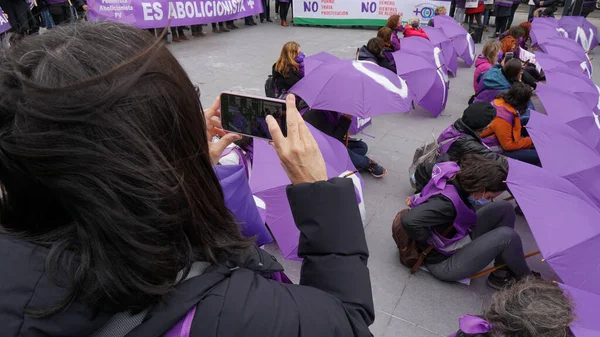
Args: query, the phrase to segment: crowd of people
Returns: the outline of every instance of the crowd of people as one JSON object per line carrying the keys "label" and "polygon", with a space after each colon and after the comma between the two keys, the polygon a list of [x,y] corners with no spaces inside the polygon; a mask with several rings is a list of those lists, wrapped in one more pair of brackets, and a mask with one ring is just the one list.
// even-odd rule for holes
{"label": "crowd of people", "polygon": [[[239,226],[225,205],[215,166],[224,165],[223,152],[236,144],[246,153],[251,152],[251,140],[222,130],[219,100],[203,110],[197,89],[167,47],[147,32],[123,24],[82,22],[23,39],[0,54],[0,230],[0,280],[4,302],[0,303],[0,321],[7,336],[161,336],[187,329],[186,336],[371,336],[369,328],[375,317],[367,259],[369,254],[355,192],[351,179],[328,178],[324,158],[306,123],[346,145],[353,166],[381,179],[388,171],[367,155],[368,144],[347,134],[353,117],[342,111],[311,110],[291,89],[305,76],[304,54],[298,42],[286,42],[271,70],[274,95],[286,99],[286,137],[272,115],[265,118],[274,148],[291,183],[286,192],[300,236],[297,254],[303,259],[300,286],[288,284],[276,259],[240,233]],[[499,268],[488,276],[487,284],[498,291],[481,316],[462,316],[456,337],[479,336],[571,336],[569,326],[574,320],[573,305],[558,285],[544,280],[526,264],[521,238],[514,228],[517,210],[509,201],[494,200],[507,191],[508,157],[540,166],[540,160],[525,127],[536,83],[545,79],[543,73],[519,58],[518,48],[528,48],[531,25],[526,22],[510,28],[512,4],[498,0],[495,8],[507,7],[509,15],[497,17],[497,38],[487,42],[477,60],[473,78],[474,96],[460,118],[443,131],[435,145],[438,150],[433,161],[419,162],[411,179],[415,189],[392,227],[401,255],[404,248],[414,249],[429,272],[442,281],[457,281],[471,276],[492,263]],[[396,72],[393,54],[404,37],[428,38],[418,18],[410,18],[405,26],[400,15],[392,15],[374,37],[357,50],[356,58]],[[456,3],[457,18],[478,22],[489,7],[465,10]],[[213,23],[213,33],[227,32],[236,27],[234,22]],[[170,28],[174,42],[188,39],[183,26]],[[277,1],[284,27],[290,1]],[[193,36],[203,36],[202,25],[190,27]],[[271,21],[268,3],[260,20]],[[245,18],[245,25],[257,25],[253,18]],[[435,15],[446,15],[446,8],[439,7]],[[402,235],[415,246],[406,247]]]}

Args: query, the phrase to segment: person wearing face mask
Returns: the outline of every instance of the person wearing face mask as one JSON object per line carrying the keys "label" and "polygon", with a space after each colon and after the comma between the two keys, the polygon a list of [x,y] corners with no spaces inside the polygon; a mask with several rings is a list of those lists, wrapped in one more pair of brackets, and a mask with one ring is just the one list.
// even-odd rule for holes
{"label": "person wearing face mask", "polygon": [[399,32],[403,32],[404,27],[402,25],[402,15],[400,14],[394,14],[389,17],[386,24],[386,27],[390,28],[392,32],[391,40],[391,44],[394,50],[395,51],[400,50],[400,41],[398,35]]}
{"label": "person wearing face mask", "polygon": [[468,278],[483,269],[492,261],[496,265],[506,264],[508,266],[489,275],[487,285],[495,289],[500,289],[514,280],[533,275],[525,260],[521,239],[514,229],[516,215],[512,204],[503,200],[491,202],[506,190],[507,168],[497,161],[491,160],[475,154],[467,154],[461,158],[460,163],[449,162],[439,163],[433,166],[430,180],[420,193],[408,198],[406,202],[411,209],[401,217],[402,226],[408,235],[418,243],[422,252],[431,245],[434,249],[425,257],[424,264],[435,278],[445,281],[456,281]]}
{"label": "person wearing face mask", "polygon": [[288,91],[294,85],[304,77],[304,54],[301,50],[300,46],[297,42],[291,41],[284,44],[281,51],[280,56],[276,63],[272,67],[272,75],[278,95],[281,95]]}
{"label": "person wearing face mask", "polygon": [[409,20],[407,25],[404,29],[403,33],[405,38],[406,37],[413,37],[411,36],[421,37],[429,40],[428,36],[427,35],[424,30],[420,27],[420,19],[416,17],[414,17]]}

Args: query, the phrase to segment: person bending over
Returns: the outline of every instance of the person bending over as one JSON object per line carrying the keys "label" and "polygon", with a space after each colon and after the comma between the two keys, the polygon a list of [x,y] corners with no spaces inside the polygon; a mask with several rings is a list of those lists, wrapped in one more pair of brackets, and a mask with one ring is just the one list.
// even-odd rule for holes
{"label": "person bending over", "polygon": [[430,182],[424,187],[421,193],[408,198],[407,205],[412,208],[400,219],[408,235],[419,243],[422,252],[431,244],[434,248],[424,261],[425,265],[436,278],[446,281],[458,281],[469,277],[483,269],[492,261],[496,265],[508,264],[507,267],[490,274],[486,284],[495,289],[502,288],[514,279],[519,279],[532,274],[525,260],[521,239],[514,229],[516,215],[512,204],[503,200],[492,202],[506,190],[507,168],[500,163],[474,154],[467,154],[461,159],[459,164],[452,162],[439,163],[433,166]]}
{"label": "person bending over", "polygon": [[404,28],[402,24],[402,15],[398,14],[392,14],[388,19],[386,23],[386,27],[390,28],[392,32],[391,42],[392,48],[393,46],[394,51],[400,50],[400,40],[397,34],[402,32]]}
{"label": "person bending over", "polygon": [[[331,137],[338,139],[340,142],[345,143],[353,116],[330,111],[316,110],[309,110],[303,114],[304,120],[309,123],[317,129]],[[366,155],[368,151],[368,145],[364,142],[360,140],[348,139],[348,153],[353,164],[357,170],[365,170],[375,177],[380,178],[386,174],[387,170]]]}
{"label": "person bending over", "polygon": [[388,27],[383,27],[378,30],[377,37],[381,38],[385,42],[385,46],[383,51],[383,55],[386,59],[389,64],[392,71],[396,74],[396,67],[394,58],[392,54],[395,51],[391,44],[391,41],[393,33]]}
{"label": "person bending over", "polygon": [[504,58],[501,63],[493,66],[488,70],[480,81],[477,90],[474,101],[476,102],[480,101],[491,102],[495,99],[498,94],[509,89],[513,83],[520,82],[522,75],[522,62],[515,58],[507,61]]}
{"label": "person bending over", "polygon": [[272,74],[275,85],[277,97],[289,91],[289,89],[304,77],[304,59],[305,55],[302,52],[299,44],[293,41],[291,41],[284,44],[281,51],[279,58],[272,68]]}
{"label": "person bending over", "polygon": [[533,91],[528,85],[517,82],[507,92],[499,94],[492,104],[495,108],[497,113],[496,117],[487,129],[483,131],[480,135],[486,144],[495,151],[500,152],[506,156],[515,159],[540,166],[540,161],[537,152],[533,147],[533,143],[530,137],[525,135],[525,130],[522,126],[520,115],[527,109],[528,102],[530,101]]}
{"label": "person bending over", "polygon": [[365,61],[369,61],[387,69],[395,73],[396,73],[396,68],[388,60],[383,53],[385,49],[385,41],[378,37],[376,37],[369,40],[366,46],[362,46],[359,50],[357,56],[358,60]]}
{"label": "person bending over", "polygon": [[491,303],[481,316],[468,315],[462,316],[459,320],[460,330],[448,337],[484,337],[507,336],[530,337],[574,337],[569,325],[575,320],[574,305],[558,284],[533,277],[528,277],[492,295]]}

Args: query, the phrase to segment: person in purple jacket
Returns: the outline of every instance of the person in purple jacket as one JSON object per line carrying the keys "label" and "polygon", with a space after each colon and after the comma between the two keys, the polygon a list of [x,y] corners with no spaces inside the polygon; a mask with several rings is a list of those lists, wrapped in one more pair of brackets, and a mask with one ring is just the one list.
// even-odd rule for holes
{"label": "person in purple jacket", "polygon": [[402,19],[402,15],[400,14],[394,14],[389,17],[386,24],[386,27],[390,28],[392,32],[391,41],[391,45],[394,50],[395,51],[400,50],[400,42],[399,38],[397,34],[400,32],[403,32]]}

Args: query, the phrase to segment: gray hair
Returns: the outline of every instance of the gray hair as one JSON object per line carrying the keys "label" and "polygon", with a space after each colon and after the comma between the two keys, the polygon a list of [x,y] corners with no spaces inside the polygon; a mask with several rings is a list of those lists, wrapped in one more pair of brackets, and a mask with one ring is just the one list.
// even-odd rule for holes
{"label": "gray hair", "polygon": [[529,277],[500,292],[494,294],[490,308],[484,312],[484,318],[494,326],[492,337],[562,337],[571,336],[569,326],[574,319],[574,315],[571,301],[557,284],[536,278]]}

